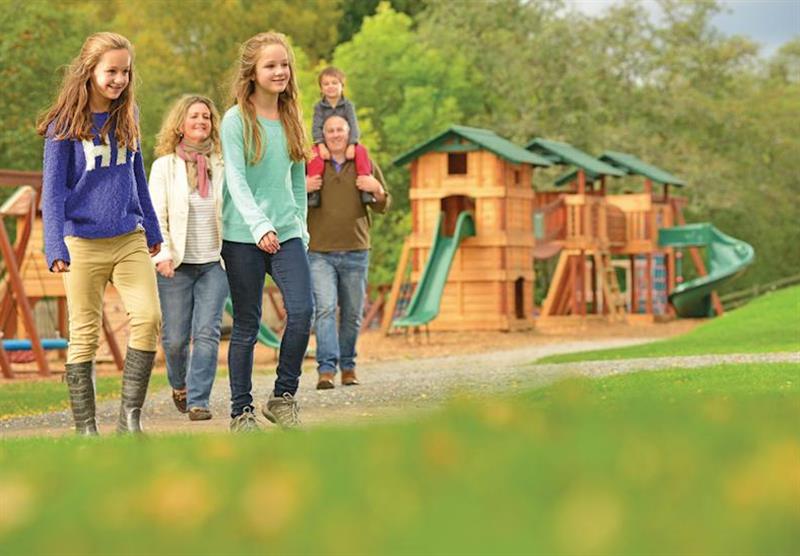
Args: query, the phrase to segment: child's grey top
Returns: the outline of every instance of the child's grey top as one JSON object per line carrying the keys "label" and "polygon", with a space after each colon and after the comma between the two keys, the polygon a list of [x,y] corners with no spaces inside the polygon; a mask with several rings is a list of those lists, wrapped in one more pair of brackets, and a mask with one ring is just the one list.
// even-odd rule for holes
{"label": "child's grey top", "polygon": [[344,118],[348,122],[350,130],[348,144],[357,144],[360,137],[360,132],[353,103],[342,96],[336,106],[331,106],[327,99],[323,98],[315,104],[312,126],[312,135],[314,144],[324,143],[323,124],[331,116],[336,115]]}

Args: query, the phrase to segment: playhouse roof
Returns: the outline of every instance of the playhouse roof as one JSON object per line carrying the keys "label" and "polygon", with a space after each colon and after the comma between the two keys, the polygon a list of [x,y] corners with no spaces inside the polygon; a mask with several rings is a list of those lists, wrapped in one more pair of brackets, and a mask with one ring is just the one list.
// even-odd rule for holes
{"label": "playhouse roof", "polygon": [[[443,132],[428,140],[415,146],[409,151],[394,160],[394,164],[399,165],[405,164],[429,151],[450,152],[464,152],[474,150],[485,149],[513,163],[520,164],[530,164],[536,166],[551,166],[550,161],[515,144],[499,136],[491,130],[457,125],[453,125]],[[454,144],[445,144],[447,140],[457,136],[467,140],[472,145]]]}
{"label": "playhouse roof", "polygon": [[617,167],[629,174],[641,175],[658,183],[679,186],[684,186],[686,182],[664,170],[644,162],[633,155],[626,153],[611,151],[605,151],[599,158],[604,161]]}
{"label": "playhouse roof", "polygon": [[[554,185],[558,186],[562,186],[570,183],[576,180],[577,176],[578,170],[573,168],[569,171],[557,177],[554,181]],[[599,175],[589,171],[585,170],[585,184],[591,184],[599,178]]]}
{"label": "playhouse roof", "polygon": [[602,175],[623,176],[624,172],[566,143],[540,138],[535,138],[526,147],[526,149],[547,159],[553,163],[563,165],[573,165],[583,170],[587,174],[591,173],[595,176]]}

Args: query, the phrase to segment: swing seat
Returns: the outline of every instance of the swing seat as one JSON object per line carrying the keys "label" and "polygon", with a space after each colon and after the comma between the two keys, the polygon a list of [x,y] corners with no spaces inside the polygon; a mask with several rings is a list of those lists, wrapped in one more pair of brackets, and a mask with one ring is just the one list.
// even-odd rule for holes
{"label": "swing seat", "polygon": [[[28,339],[11,339],[2,341],[2,349],[9,352],[16,351],[28,351],[32,349],[32,342]],[[41,339],[41,345],[44,350],[64,350],[68,348],[68,340],[61,338],[52,338],[48,339]]]}

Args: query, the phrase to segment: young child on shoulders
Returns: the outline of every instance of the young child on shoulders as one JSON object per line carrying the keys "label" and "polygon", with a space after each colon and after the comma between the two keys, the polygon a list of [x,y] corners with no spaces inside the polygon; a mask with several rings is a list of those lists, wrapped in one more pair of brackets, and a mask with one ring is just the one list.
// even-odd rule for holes
{"label": "young child on shoulders", "polygon": [[[324,122],[331,116],[335,115],[343,117],[349,124],[350,131],[349,142],[346,154],[346,158],[355,162],[357,175],[372,175],[372,168],[367,149],[359,143],[360,133],[354,104],[344,96],[345,75],[341,70],[333,66],[329,66],[320,72],[318,80],[322,99],[315,104],[312,124],[313,156],[307,167],[307,176],[323,175],[325,161],[331,158],[330,153],[324,144],[323,130]],[[316,206],[319,204],[311,195],[309,199],[310,206]],[[374,202],[374,198],[369,199],[362,199],[365,203]]]}

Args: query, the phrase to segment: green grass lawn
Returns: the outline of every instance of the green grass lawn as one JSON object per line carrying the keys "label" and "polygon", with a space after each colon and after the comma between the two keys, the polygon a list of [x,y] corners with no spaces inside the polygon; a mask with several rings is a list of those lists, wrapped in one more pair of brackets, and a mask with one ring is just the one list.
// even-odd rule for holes
{"label": "green grass lawn", "polygon": [[12,439],[0,443],[0,542],[7,554],[265,554],[445,554],[787,554],[799,551],[800,499],[800,384],[798,364],[720,367],[573,380],[513,397],[455,401],[445,409],[418,422],[266,434],[83,439]]}
{"label": "green grass lawn", "polygon": [[754,353],[800,351],[800,287],[792,287],[767,294],[736,310],[702,324],[687,334],[666,340],[624,348],[590,351],[550,356],[540,359],[538,363],[548,363],[669,356],[735,353]]}
{"label": "green grass lawn", "polygon": [[[0,386],[0,421],[13,417],[63,410],[69,408],[67,385],[60,381],[52,380],[10,382]],[[96,385],[98,400],[118,398],[120,394],[121,374],[112,376],[101,376],[97,378]],[[164,388],[167,384],[166,374],[161,373],[152,375],[150,389]]]}

